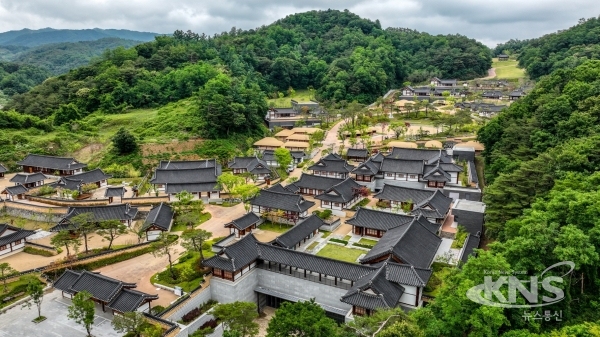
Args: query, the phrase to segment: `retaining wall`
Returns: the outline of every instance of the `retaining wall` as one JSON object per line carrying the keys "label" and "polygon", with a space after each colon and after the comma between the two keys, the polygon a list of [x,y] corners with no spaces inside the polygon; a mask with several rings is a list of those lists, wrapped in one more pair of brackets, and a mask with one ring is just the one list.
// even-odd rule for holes
{"label": "retaining wall", "polygon": [[29,194],[26,198],[31,201],[34,201],[44,203],[51,205],[60,206],[93,206],[108,205],[109,203],[108,199],[93,199],[77,200],[61,199],[57,199],[35,196],[29,196]]}
{"label": "retaining wall", "polygon": [[67,207],[48,207],[35,205],[31,205],[8,201],[5,201],[1,208],[3,212],[10,216],[24,218],[30,220],[55,223],[61,220],[67,212]]}

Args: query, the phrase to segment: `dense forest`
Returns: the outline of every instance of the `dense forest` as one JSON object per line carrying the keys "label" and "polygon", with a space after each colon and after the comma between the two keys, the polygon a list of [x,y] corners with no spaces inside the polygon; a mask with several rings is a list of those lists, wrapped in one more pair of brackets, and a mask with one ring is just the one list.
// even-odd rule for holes
{"label": "dense forest", "polygon": [[44,68],[50,71],[51,75],[58,75],[66,73],[70,70],[79,67],[89,64],[94,58],[101,57],[106,50],[121,47],[129,48],[141,43],[141,41],[128,40],[117,38],[104,38],[98,40],[92,41],[70,42],[49,44],[31,48],[10,46],[6,47],[0,46],[0,60],[2,60]]}
{"label": "dense forest", "polygon": [[[69,105],[76,110],[72,118],[82,117],[95,111],[118,113],[130,108],[156,107],[192,96],[220,73],[246,88],[252,88],[250,93],[256,97],[265,95],[274,96],[291,88],[315,88],[319,99],[324,101],[372,103],[389,89],[407,82],[420,83],[433,76],[467,79],[486,74],[491,64],[491,54],[488,48],[476,41],[459,35],[435,36],[406,29],[381,29],[380,23],[364,19],[346,11],[327,10],[291,15],[270,25],[247,31],[236,29],[213,36],[177,31],[171,37],[158,36],[155,41],[141,44],[129,49],[119,48],[105,54],[100,61],[46,81],[26,94],[15,96],[5,109],[14,109],[19,112],[45,118],[64,110],[64,106]],[[255,125],[256,117],[245,112],[247,125]],[[241,102],[223,102],[227,105]],[[241,116],[236,123],[242,123]]]}
{"label": "dense forest", "polygon": [[494,50],[495,55],[499,54],[505,51],[518,55],[519,65],[527,70],[528,75],[535,80],[558,69],[569,68],[573,68],[581,64],[587,60],[600,58],[600,18],[591,18],[589,19],[581,19],[578,24],[566,30],[561,30],[555,33],[545,35],[539,38],[526,40],[511,40],[503,44],[498,45]]}
{"label": "dense forest", "polygon": [[[478,132],[478,138],[485,146],[486,177],[487,185],[484,196],[486,207],[486,234],[493,242],[475,258],[471,258],[461,269],[451,270],[433,304],[410,314],[425,336],[575,336],[592,336],[597,334],[598,326],[591,323],[600,320],[597,305],[600,264],[600,223],[599,219],[600,143],[600,60],[588,60],[576,66],[566,63],[558,66],[547,76],[542,77],[531,92],[493,119]],[[573,261],[575,265],[574,273],[559,286],[565,293],[565,300],[545,307],[540,311],[561,312],[563,320],[538,322],[524,319],[526,312],[536,312],[536,308],[514,309],[481,306],[470,301],[465,295],[469,288],[481,283],[490,270],[509,271],[525,271],[527,275],[539,275],[548,267],[561,261]],[[583,23],[571,29],[582,36],[593,35],[596,26]],[[555,46],[557,53],[561,52],[563,46]],[[582,29],[582,25],[588,28],[587,35]],[[563,275],[557,270],[554,275]],[[571,34],[567,31],[559,34]]]}
{"label": "dense forest", "polygon": [[4,62],[0,61],[0,92],[9,97],[18,94],[22,94],[28,91],[35,86],[38,85],[51,75],[46,69],[32,65],[9,62]]}

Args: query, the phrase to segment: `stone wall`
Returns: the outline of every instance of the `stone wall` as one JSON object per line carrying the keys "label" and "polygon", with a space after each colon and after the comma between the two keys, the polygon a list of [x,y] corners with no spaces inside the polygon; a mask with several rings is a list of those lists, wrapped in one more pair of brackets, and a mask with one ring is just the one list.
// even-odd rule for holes
{"label": "stone wall", "polygon": [[239,301],[251,302],[256,303],[256,295],[254,290],[258,285],[259,281],[258,274],[261,270],[255,268],[234,282],[213,277],[211,279],[210,291],[212,299],[217,301],[220,303],[229,303]]}
{"label": "stone wall", "polygon": [[21,206],[14,203],[5,202],[5,204],[0,207],[3,213],[9,216],[18,217],[36,221],[45,222],[55,223],[59,221],[63,218],[66,213],[67,209],[65,208],[61,208],[51,207],[47,208],[36,206],[31,206],[27,205]]}
{"label": "stone wall", "polygon": [[179,321],[182,317],[193,309],[201,306],[207,302],[211,299],[211,295],[210,286],[207,287],[200,290],[191,297],[180,307],[175,310],[167,316],[162,318],[167,319],[171,321]]}
{"label": "stone wall", "polygon": [[87,199],[79,200],[57,199],[35,196],[28,195],[27,198],[28,200],[57,206],[66,206],[64,207],[73,206],[100,206],[109,204],[108,199]]}

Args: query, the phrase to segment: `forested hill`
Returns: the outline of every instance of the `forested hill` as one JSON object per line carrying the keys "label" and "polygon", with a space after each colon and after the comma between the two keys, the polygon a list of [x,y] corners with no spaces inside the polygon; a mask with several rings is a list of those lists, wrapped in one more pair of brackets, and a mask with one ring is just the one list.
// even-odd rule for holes
{"label": "forested hill", "polygon": [[246,31],[234,28],[227,32],[213,36],[177,31],[171,37],[160,36],[154,41],[138,45],[128,50],[118,49],[105,55],[103,60],[92,65],[83,67],[47,81],[27,94],[16,96],[8,107],[18,111],[44,117],[54,114],[61,105],[75,104],[79,117],[97,110],[113,113],[129,108],[157,106],[191,96],[220,72],[245,88],[255,86],[268,95],[274,95],[289,88],[316,88],[318,99],[337,102],[357,100],[362,103],[371,103],[390,88],[401,86],[405,82],[419,83],[433,76],[467,79],[486,74],[491,64],[491,51],[479,42],[459,35],[435,36],[407,29],[381,29],[380,23],[364,19],[347,11],[326,10],[302,13],[289,16],[270,25]]}
{"label": "forested hill", "polygon": [[3,94],[7,96],[11,96],[15,94],[24,93],[28,91],[35,86],[41,83],[51,75],[46,69],[30,65],[26,65],[9,62],[4,62],[0,61],[0,94]]}
{"label": "forested hill", "polygon": [[47,44],[67,42],[92,41],[107,38],[117,38],[129,40],[144,41],[152,41],[157,34],[148,32],[141,32],[128,30],[106,29],[83,29],[81,30],[45,28],[37,30],[25,29],[17,31],[11,31],[0,33],[0,46],[20,46],[33,47]]}
{"label": "forested hill", "polygon": [[600,59],[600,19],[596,18],[581,19],[578,24],[568,29],[545,35],[539,38],[527,40],[511,40],[503,44],[498,45],[494,50],[494,54],[498,54],[507,51],[518,54],[519,65],[527,70],[528,75],[533,79],[539,79],[541,76],[550,74],[554,70],[568,67],[573,68],[590,59]]}
{"label": "forested hill", "polygon": [[128,40],[112,37],[91,41],[71,42],[48,44],[30,48],[25,47],[17,48],[0,46],[0,60],[4,60],[24,64],[42,67],[48,70],[54,75],[59,75],[67,72],[72,69],[86,65],[93,59],[100,56],[108,49],[114,49],[118,47],[124,47],[129,48],[141,43],[140,41]]}

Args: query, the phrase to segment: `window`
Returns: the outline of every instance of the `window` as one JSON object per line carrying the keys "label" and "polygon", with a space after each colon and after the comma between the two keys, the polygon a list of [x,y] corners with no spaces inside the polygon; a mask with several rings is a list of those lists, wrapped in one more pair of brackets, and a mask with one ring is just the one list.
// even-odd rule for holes
{"label": "window", "polygon": [[361,316],[366,315],[366,309],[361,307],[355,306],[354,307],[354,314],[357,315]]}
{"label": "window", "polygon": [[437,185],[437,187],[442,187],[443,188],[445,184],[444,182],[438,182]]}
{"label": "window", "polygon": [[415,175],[409,175],[409,178],[411,179],[415,179],[418,177]]}
{"label": "window", "polygon": [[434,181],[428,181],[428,187],[436,187],[436,182]]}
{"label": "window", "polygon": [[0,245],[0,250],[4,250],[7,249],[6,245],[2,245],[1,247]]}
{"label": "window", "polygon": [[329,201],[322,201],[323,205],[327,205],[328,206],[330,204]]}
{"label": "window", "polygon": [[386,173],[386,177],[390,177],[390,178],[394,176],[394,174],[392,173]]}
{"label": "window", "polygon": [[397,175],[398,178],[405,178],[405,174],[400,173],[400,174]]}
{"label": "window", "polygon": [[336,203],[338,202],[334,203],[335,208],[336,207],[339,207],[340,205],[340,203]]}
{"label": "window", "polygon": [[21,244],[22,240],[21,239],[16,241],[13,243],[16,245]]}
{"label": "window", "polygon": [[373,229],[367,228],[365,232],[366,235],[377,236],[377,230]]}
{"label": "window", "polygon": [[229,271],[224,271],[223,276],[223,278],[230,280],[233,280],[233,273]]}

